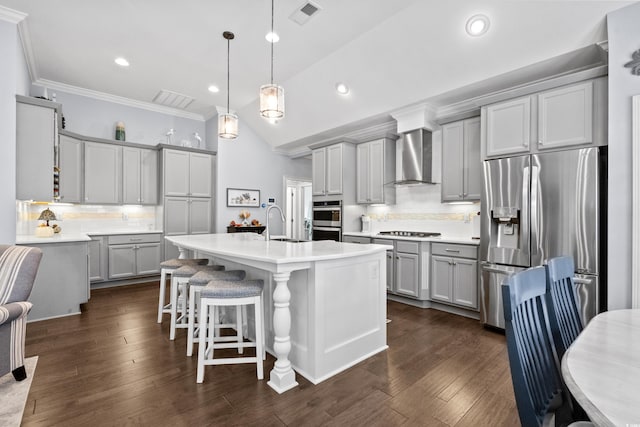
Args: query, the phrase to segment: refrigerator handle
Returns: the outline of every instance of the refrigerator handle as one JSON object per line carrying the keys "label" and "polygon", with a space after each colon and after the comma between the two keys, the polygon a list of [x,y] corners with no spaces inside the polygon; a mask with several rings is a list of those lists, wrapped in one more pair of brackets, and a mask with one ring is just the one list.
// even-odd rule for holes
{"label": "refrigerator handle", "polygon": [[539,166],[531,165],[531,195],[530,199],[531,201],[530,212],[531,244],[531,257],[532,255],[531,265],[539,265],[539,262],[534,262],[533,257],[534,254],[538,254],[540,236],[538,235],[539,231],[538,223],[539,201],[538,191],[539,185]]}
{"label": "refrigerator handle", "polygon": [[588,279],[584,279],[576,277],[573,278],[575,284],[584,284],[588,285],[591,284],[592,281]]}

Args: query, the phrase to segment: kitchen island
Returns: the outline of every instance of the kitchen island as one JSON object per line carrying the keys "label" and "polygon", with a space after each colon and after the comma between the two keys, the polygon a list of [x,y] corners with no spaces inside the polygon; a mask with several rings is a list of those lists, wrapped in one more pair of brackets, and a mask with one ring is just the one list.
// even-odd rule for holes
{"label": "kitchen island", "polygon": [[267,349],[277,357],[268,384],[279,393],[289,390],[297,385],[293,368],[311,382],[316,384],[387,348],[386,339],[386,247],[382,245],[362,245],[329,241],[299,242],[265,241],[263,236],[251,233],[170,236],[164,237],[179,248],[182,256],[187,250],[194,252],[195,256],[206,256],[229,269],[244,269],[249,279],[263,279],[265,284],[264,299]]}

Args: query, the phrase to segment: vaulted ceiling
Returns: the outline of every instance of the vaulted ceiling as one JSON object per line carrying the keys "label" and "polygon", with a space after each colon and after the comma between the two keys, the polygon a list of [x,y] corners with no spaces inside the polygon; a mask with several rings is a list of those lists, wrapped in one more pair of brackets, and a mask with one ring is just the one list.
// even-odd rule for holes
{"label": "vaulted ceiling", "polygon": [[[311,0],[322,9],[301,26],[288,17],[307,2],[303,0],[275,0],[275,29],[281,40],[274,45],[274,80],[285,88],[286,117],[274,125],[258,116],[258,87],[269,82],[270,47],[264,36],[270,29],[270,0],[134,0],[85,1],[0,0],[0,5],[29,14],[22,24],[32,80],[37,84],[84,89],[150,103],[162,88],[195,98],[185,111],[206,118],[215,114],[216,106],[226,107],[226,67],[227,43],[221,32],[232,31],[236,36],[230,47],[230,108],[273,147],[290,148],[342,129],[352,129],[360,124],[384,120],[393,111],[422,101],[436,108],[488,91],[502,89],[518,79],[532,79],[586,65],[566,60],[568,53],[606,40],[606,14],[632,2],[607,1],[357,0]],[[467,18],[481,12],[491,19],[489,31],[481,37],[471,37],[464,32]],[[338,81],[350,86],[350,93],[343,97],[334,90]],[[118,67],[113,60],[122,55],[132,64],[127,68]],[[566,58],[539,67],[527,67],[554,57]],[[213,94],[206,89],[213,84],[221,90]]]}

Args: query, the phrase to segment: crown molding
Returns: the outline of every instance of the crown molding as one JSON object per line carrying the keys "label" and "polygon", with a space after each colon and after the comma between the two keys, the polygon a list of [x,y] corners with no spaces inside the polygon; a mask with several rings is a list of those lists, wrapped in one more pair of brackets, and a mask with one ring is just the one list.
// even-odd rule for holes
{"label": "crown molding", "polygon": [[425,128],[429,130],[434,130],[438,127],[435,121],[436,117],[436,111],[432,106],[426,103],[419,103],[402,108],[391,112],[390,114],[397,122],[397,132],[404,132],[411,131],[416,129]]}
{"label": "crown molding", "polygon": [[163,106],[148,102],[141,101],[97,91],[92,90],[70,85],[45,79],[38,79],[32,83],[37,86],[45,87],[51,90],[58,90],[64,92],[118,104],[150,111],[198,121],[205,121],[205,117],[200,114],[193,113],[178,109]]}
{"label": "crown molding", "polygon": [[12,9],[0,5],[0,20],[15,24],[22,22],[28,15],[25,13]]}
{"label": "crown molding", "polygon": [[25,59],[29,75],[32,82],[36,82],[39,78],[36,65],[35,56],[33,52],[31,38],[26,19],[18,23],[18,30]]}

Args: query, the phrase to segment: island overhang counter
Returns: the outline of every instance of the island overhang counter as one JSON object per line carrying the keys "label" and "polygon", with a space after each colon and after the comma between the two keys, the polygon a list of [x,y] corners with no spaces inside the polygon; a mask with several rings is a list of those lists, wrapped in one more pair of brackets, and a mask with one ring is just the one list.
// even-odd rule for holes
{"label": "island overhang counter", "polygon": [[249,279],[264,279],[264,300],[267,348],[277,359],[271,372],[268,384],[280,394],[297,386],[294,369],[311,382],[316,384],[387,348],[386,335],[386,245],[366,245],[327,241],[299,242],[265,241],[263,236],[252,233],[234,233],[230,234],[217,234],[170,236],[164,237],[179,248],[182,258],[191,250],[198,257],[206,256],[227,269],[244,269]]}

